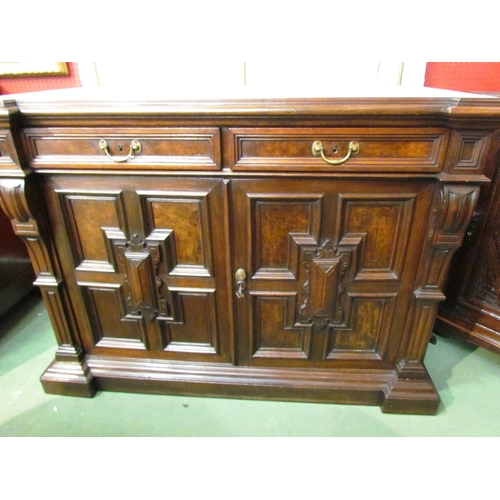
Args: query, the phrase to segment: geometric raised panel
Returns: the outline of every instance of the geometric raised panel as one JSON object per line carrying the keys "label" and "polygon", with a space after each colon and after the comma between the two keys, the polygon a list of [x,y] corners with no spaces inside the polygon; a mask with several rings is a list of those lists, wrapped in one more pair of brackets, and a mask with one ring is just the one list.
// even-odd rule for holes
{"label": "geometric raised panel", "polygon": [[362,249],[355,280],[399,280],[401,274],[412,222],[414,195],[368,194],[362,195],[340,194],[339,199],[338,235],[340,240],[353,235],[363,236]]}
{"label": "geometric raised panel", "polygon": [[250,350],[253,358],[298,359],[308,359],[310,355],[312,336],[312,325],[304,325],[295,322],[297,307],[297,293],[291,292],[256,292],[251,294],[253,315],[250,331]]}
{"label": "geometric raised panel", "polygon": [[125,252],[127,268],[127,275],[130,282],[132,292],[131,297],[131,309],[136,310],[142,308],[154,308],[154,290],[151,285],[154,281],[154,277],[152,273],[153,267],[151,253],[146,254],[137,252]]}
{"label": "geometric raised panel", "polygon": [[305,272],[302,278],[303,283],[299,313],[300,322],[325,326],[332,324],[342,324],[345,319],[343,305],[345,301],[345,287],[342,281],[343,276],[351,264],[353,251],[356,247],[350,247],[335,248],[332,242],[328,240],[320,247],[303,250],[303,267]]}
{"label": "geometric raised panel", "polygon": [[479,161],[481,150],[483,145],[484,139],[483,137],[477,138],[462,137],[461,149],[458,157],[458,161],[455,168],[472,168],[477,167]]}
{"label": "geometric raised panel", "polygon": [[255,246],[253,250],[255,274],[252,279],[298,279],[299,263],[299,245],[315,245],[319,237],[321,217],[321,196],[314,198],[309,195],[279,195],[251,194],[251,214],[253,221],[252,229],[254,233]]}
{"label": "geometric raised panel", "polygon": [[90,194],[62,191],[58,191],[65,219],[72,237],[70,238],[75,254],[77,270],[101,272],[116,272],[110,259],[109,241],[106,235],[106,231],[111,231],[124,237],[124,232],[127,232],[123,206],[122,192]]}
{"label": "geometric raised panel", "polygon": [[161,317],[157,318],[164,327],[165,331],[165,351],[200,354],[220,354],[215,294],[215,289],[199,289],[173,288],[169,289],[178,305],[181,322],[163,322]]}
{"label": "geometric raised panel", "polygon": [[489,131],[454,131],[452,134],[452,141],[456,145],[450,151],[452,152],[447,161],[447,169],[449,173],[458,175],[466,173],[478,174],[482,172],[485,166],[485,152],[489,145],[491,139],[491,135]]}
{"label": "geometric raised panel", "polygon": [[172,240],[170,248],[171,269],[169,274],[180,276],[212,276],[212,268],[211,241],[209,227],[209,218],[207,192],[199,193],[143,192],[145,191],[137,191],[141,198],[148,233],[155,231],[170,231]]}
{"label": "geometric raised panel", "polygon": [[397,294],[381,293],[377,294],[359,293],[349,293],[350,313],[346,323],[347,327],[336,328],[332,326],[325,342],[324,359],[331,359],[354,358],[358,359],[377,360],[383,359],[391,328]]}
{"label": "geometric raised panel", "polygon": [[144,318],[140,315],[132,315],[126,313],[125,301],[122,286],[113,284],[101,285],[79,282],[85,297],[90,320],[92,324],[92,331],[94,338],[94,344],[98,347],[105,347],[133,349],[147,349],[148,343],[144,323]]}
{"label": "geometric raised panel", "polygon": [[161,255],[167,255],[166,246],[170,233],[166,232],[159,232],[151,234],[144,242],[138,235],[134,235],[131,240],[127,241],[119,234],[115,235],[111,232],[106,232],[112,252],[114,265],[121,277],[125,294],[128,314],[138,315],[155,311],[155,315],[171,320],[171,309],[163,293],[163,282],[159,275],[161,263]]}

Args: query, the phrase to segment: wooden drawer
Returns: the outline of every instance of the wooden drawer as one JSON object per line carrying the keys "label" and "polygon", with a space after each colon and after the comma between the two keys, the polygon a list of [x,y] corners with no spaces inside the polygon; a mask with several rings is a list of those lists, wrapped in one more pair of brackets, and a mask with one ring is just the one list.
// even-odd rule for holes
{"label": "wooden drawer", "polygon": [[[445,129],[428,128],[424,129],[368,128],[353,129],[329,128],[230,128],[227,138],[228,162],[226,166],[234,170],[301,171],[330,171],[353,172],[361,171],[382,172],[439,172],[443,165],[448,135]],[[313,155],[312,146],[315,141],[322,141],[326,158],[339,161],[347,155],[351,141],[356,141],[359,145],[359,152],[338,165],[330,165],[322,157]]]}
{"label": "wooden drawer", "polygon": [[[51,128],[49,129],[27,129],[24,135],[31,165],[35,168],[51,168],[63,166],[69,168],[135,169],[141,167],[149,169],[200,170],[217,170],[221,169],[220,132],[218,128],[102,128],[97,129],[79,128]],[[132,141],[140,141],[140,151],[134,152],[130,158],[125,161],[130,151]],[[100,140],[105,140],[108,146],[107,151],[112,158],[108,157],[105,150],[100,147]]]}

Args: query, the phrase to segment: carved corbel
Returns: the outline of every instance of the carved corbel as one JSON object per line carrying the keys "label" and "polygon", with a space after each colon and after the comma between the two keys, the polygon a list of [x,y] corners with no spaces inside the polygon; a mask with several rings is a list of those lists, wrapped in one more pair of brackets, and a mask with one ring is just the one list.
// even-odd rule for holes
{"label": "carved corbel", "polygon": [[439,302],[444,300],[443,288],[445,280],[453,254],[462,244],[466,229],[470,223],[479,194],[479,187],[464,185],[444,185],[437,190],[434,197],[432,222],[429,230],[426,257],[422,261],[417,280],[418,286],[414,293],[416,299],[412,324],[418,333],[413,335],[405,359],[421,362],[425,353],[432,331]]}
{"label": "carved corbel", "polygon": [[[69,303],[65,295],[64,283],[59,277],[59,267],[55,256],[50,250],[50,239],[45,237],[37,221],[33,215],[27,200],[26,191],[30,181],[30,177],[21,179],[15,178],[0,178],[0,205],[11,221],[15,234],[23,239],[27,247],[36,276],[34,284],[40,287],[59,346],[56,356],[56,360],[42,377],[42,381],[47,392],[54,392],[58,393],[61,382],[71,381],[75,386],[74,395],[92,396],[95,391],[91,384],[91,376],[83,358],[76,326]],[[43,215],[37,213],[39,221],[43,221]]]}
{"label": "carved corbel", "polygon": [[459,248],[463,240],[465,232],[472,217],[479,193],[479,187],[463,185],[443,185],[436,190],[432,207],[432,214],[422,259],[418,270],[415,289],[405,336],[401,346],[398,365],[398,377],[388,389],[385,395],[382,411],[390,413],[437,413],[440,400],[438,393],[422,362],[431,336],[439,303],[446,298],[442,290],[453,253]]}
{"label": "carved corbel", "polygon": [[40,230],[38,224],[32,215],[27,202],[25,190],[26,186],[26,179],[21,179],[5,178],[0,180],[0,204],[6,215],[10,218],[14,233],[22,238],[27,246],[37,278],[36,285],[47,284],[57,284],[52,263],[45,244],[42,239]]}

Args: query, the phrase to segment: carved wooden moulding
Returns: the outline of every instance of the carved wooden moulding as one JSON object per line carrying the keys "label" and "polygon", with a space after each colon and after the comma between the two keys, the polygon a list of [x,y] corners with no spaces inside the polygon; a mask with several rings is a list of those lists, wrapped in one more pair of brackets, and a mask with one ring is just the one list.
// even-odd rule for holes
{"label": "carved wooden moulding", "polygon": [[0,114],[0,201],[16,232],[27,245],[59,345],[55,358],[40,380],[48,393],[91,396],[98,390],[109,390],[380,405],[384,412],[434,414],[439,409],[439,397],[423,362],[452,256],[461,245],[475,208],[480,187],[486,185],[499,142],[495,131],[500,121],[500,108],[494,99],[462,98],[453,95],[400,98],[201,99],[177,100],[168,97],[121,102],[118,97],[87,97],[84,90],[6,100]]}

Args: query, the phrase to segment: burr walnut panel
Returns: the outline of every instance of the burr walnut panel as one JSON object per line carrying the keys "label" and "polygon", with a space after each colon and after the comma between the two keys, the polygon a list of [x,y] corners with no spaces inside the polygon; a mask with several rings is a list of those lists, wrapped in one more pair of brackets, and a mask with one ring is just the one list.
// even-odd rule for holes
{"label": "burr walnut panel", "polygon": [[[96,129],[55,128],[47,129],[30,129],[25,132],[24,138],[28,151],[31,165],[36,168],[51,168],[62,165],[66,168],[110,168],[129,169],[141,166],[150,169],[167,168],[179,170],[189,169],[210,170],[219,170],[221,165],[220,134],[219,128],[133,128],[111,129],[103,127]],[[110,155],[117,160],[122,160],[128,155],[132,140],[138,140],[141,145],[141,151],[133,155],[126,163],[116,163],[106,155],[99,145],[101,138],[107,141]]]}
{"label": "burr walnut panel", "polygon": [[212,263],[210,233],[208,229],[209,213],[207,198],[208,192],[198,193],[144,193],[140,193],[149,231],[154,232],[171,231],[172,259],[170,273],[180,275],[197,274],[211,276]]}
{"label": "burr walnut panel", "polygon": [[296,279],[298,273],[299,259],[298,247],[307,243],[314,244],[317,239],[321,214],[321,197],[312,200],[310,196],[298,194],[294,196],[261,194],[251,194],[248,199],[251,204],[252,223],[250,225],[250,229],[255,236],[256,247],[253,277],[267,279],[283,278]]}
{"label": "burr walnut panel", "polygon": [[77,192],[71,193],[59,191],[68,229],[72,235],[73,250],[76,260],[79,269],[102,271],[106,270],[113,272],[114,268],[109,256],[108,238],[105,231],[113,231],[121,234],[127,230],[124,215],[123,197],[120,192],[102,193],[96,194]]}
{"label": "burr walnut panel", "polygon": [[325,354],[325,359],[338,359],[356,356],[366,359],[383,359],[392,325],[397,294],[349,294],[350,306],[350,319],[345,322],[351,327],[347,328],[335,327],[330,328],[331,333],[326,337]]}
{"label": "burr walnut panel", "polygon": [[386,280],[399,279],[403,265],[403,261],[411,227],[416,194],[412,193],[405,194],[386,194],[382,195],[374,194],[367,195],[349,194],[345,193],[340,196],[339,219],[340,226],[338,230],[341,238],[347,238],[355,236],[362,237],[362,257],[358,264],[357,279],[371,279]]}
{"label": "burr walnut panel", "polygon": [[166,331],[166,351],[181,352],[216,354],[220,352],[218,333],[217,315],[214,289],[189,289],[173,289],[178,301],[183,321],[165,323]]}
{"label": "burr walnut panel", "polygon": [[146,349],[147,339],[142,316],[134,316],[126,313],[122,286],[106,286],[86,285],[81,283],[93,328],[94,340],[95,345],[99,347],[105,347],[135,349]]}
{"label": "burr walnut panel", "polygon": [[[234,128],[229,130],[227,145],[230,152],[227,166],[235,170],[272,170],[281,171],[285,170],[312,171],[373,171],[438,172],[442,167],[447,139],[447,132],[442,129],[362,129],[287,128],[273,129],[254,129]],[[324,144],[326,156],[334,160],[340,159],[346,156],[350,141],[359,142],[359,153],[341,165],[335,166],[326,164],[322,158],[316,157],[311,153],[312,143],[319,140]]]}
{"label": "burr walnut panel", "polygon": [[311,327],[296,323],[297,294],[293,292],[260,292],[251,294],[253,312],[252,317],[252,335],[249,340],[251,345],[250,349],[254,358],[301,359],[308,359],[310,355],[311,343]]}

